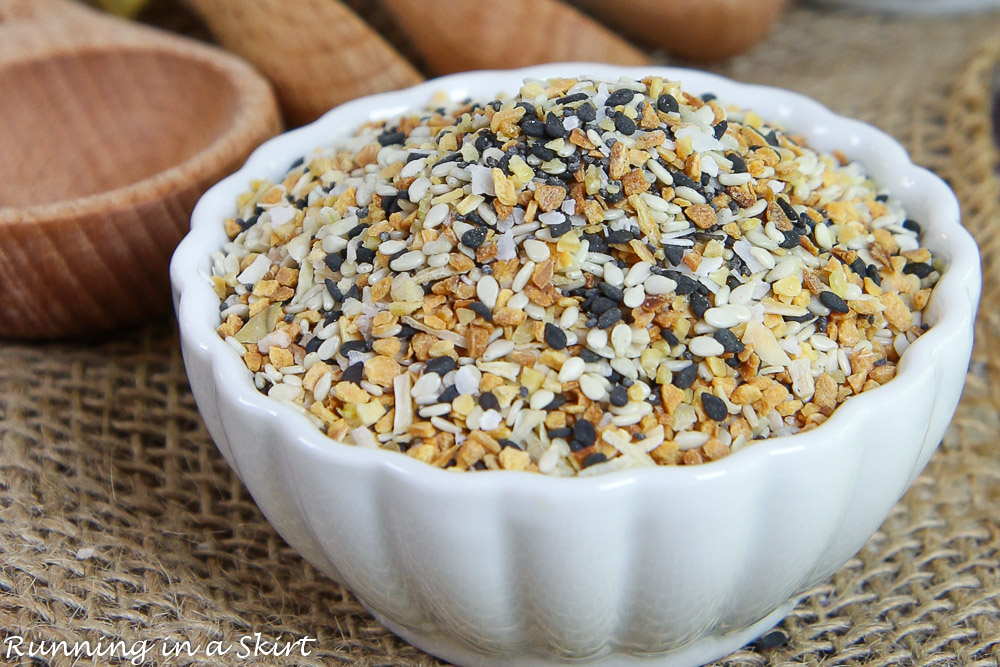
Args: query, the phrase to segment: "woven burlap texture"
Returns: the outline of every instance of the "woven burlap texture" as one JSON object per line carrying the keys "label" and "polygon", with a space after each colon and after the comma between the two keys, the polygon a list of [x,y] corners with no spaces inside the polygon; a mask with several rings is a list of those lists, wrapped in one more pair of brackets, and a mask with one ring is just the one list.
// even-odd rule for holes
{"label": "woven burlap texture", "polygon": [[[103,344],[0,345],[0,641],[9,636],[70,641],[235,642],[253,632],[281,639],[316,638],[311,656],[295,658],[295,664],[437,665],[437,661],[389,634],[349,594],[306,564],[273,531],[212,445],[189,392],[172,321],[123,334]],[[730,665],[996,665],[1000,660],[1000,381],[997,340],[1000,330],[1000,188],[990,130],[988,85],[1000,54],[1000,41],[985,42],[1000,24],[1000,14],[946,20],[896,20],[793,10],[769,40],[719,70],[736,78],[798,89],[839,111],[879,125],[903,141],[916,160],[947,178],[961,198],[965,221],[983,247],[986,282],[974,356],[963,401],[949,434],[926,470],[866,547],[830,580],[811,591],[780,627],[790,641],[775,649],[747,648],[722,661]],[[208,658],[203,654],[171,659],[169,665],[241,663],[236,657]],[[292,664],[287,658],[266,658],[257,664]]]}

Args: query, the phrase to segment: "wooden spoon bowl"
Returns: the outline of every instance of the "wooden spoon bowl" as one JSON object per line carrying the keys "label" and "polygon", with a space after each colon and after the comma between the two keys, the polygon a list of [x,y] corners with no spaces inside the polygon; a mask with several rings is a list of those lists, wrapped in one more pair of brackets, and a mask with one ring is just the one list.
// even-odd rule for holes
{"label": "wooden spoon bowl", "polygon": [[216,49],[151,29],[104,17],[65,0],[0,0],[0,91],[0,156],[0,286],[0,335],[24,338],[47,338],[90,335],[153,318],[169,307],[167,266],[174,247],[186,230],[191,211],[202,191],[238,166],[258,143],[281,130],[277,107],[268,83],[243,62]]}

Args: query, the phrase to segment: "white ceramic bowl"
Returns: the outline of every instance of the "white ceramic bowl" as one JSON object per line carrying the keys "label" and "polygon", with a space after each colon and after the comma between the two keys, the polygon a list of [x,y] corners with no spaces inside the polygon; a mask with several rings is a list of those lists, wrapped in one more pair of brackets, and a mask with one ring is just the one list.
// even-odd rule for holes
{"label": "white ceramic bowl", "polygon": [[[938,177],[912,164],[900,144],[871,126],[837,116],[804,96],[777,89],[741,84],[701,72],[669,68],[624,68],[579,63],[447,76],[406,90],[364,98],[342,105],[310,125],[272,139],[254,152],[242,169],[206,192],[194,211],[191,231],[175,252],[171,272],[185,362],[197,403],[214,441],[280,535],[312,564],[348,587],[387,628],[430,653],[461,664],[545,664],[572,660],[622,662],[656,659],[667,665],[692,665],[726,655],[778,623],[805,590],[830,576],[867,541],[927,462],[955,412],[970,357],[981,279],[978,247],[962,227],[956,197]],[[685,89],[747,106],[805,136],[820,150],[840,149],[863,162],[924,226],[924,244],[950,264],[935,290],[925,318],[934,325],[905,352],[894,381],[846,402],[827,423],[810,432],[758,442],[722,460],[697,467],[636,469],[600,477],[559,479],[518,472],[449,473],[398,454],[332,442],[294,410],[257,392],[242,361],[216,334],[220,304],[206,280],[210,254],[226,240],[221,220],[234,214],[236,197],[254,177],[278,177],[302,153],[352,131],[363,120],[390,116],[423,104],[439,89],[458,99],[516,92],[523,78],[581,74],[610,78],[655,74],[682,81]]]}

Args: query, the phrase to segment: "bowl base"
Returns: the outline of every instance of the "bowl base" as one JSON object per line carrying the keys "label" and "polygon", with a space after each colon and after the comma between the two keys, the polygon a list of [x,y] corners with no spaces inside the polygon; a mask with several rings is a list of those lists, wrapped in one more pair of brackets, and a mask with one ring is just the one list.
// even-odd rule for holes
{"label": "bowl base", "polygon": [[440,659],[462,666],[496,666],[516,664],[520,667],[546,666],[560,664],[601,665],[641,664],[662,667],[697,667],[726,656],[756,639],[781,622],[795,606],[799,600],[793,599],[750,626],[724,633],[709,634],[676,649],[660,653],[640,654],[626,654],[614,652],[599,657],[578,659],[561,659],[557,656],[523,655],[485,655],[454,639],[437,634],[425,635],[396,624],[370,609],[363,601],[362,604],[381,624],[403,640]]}

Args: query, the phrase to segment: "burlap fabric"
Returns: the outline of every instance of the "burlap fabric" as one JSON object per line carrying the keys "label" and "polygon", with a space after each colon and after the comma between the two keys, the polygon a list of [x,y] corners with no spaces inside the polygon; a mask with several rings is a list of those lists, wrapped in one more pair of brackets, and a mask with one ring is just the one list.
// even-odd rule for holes
{"label": "burlap fabric", "polygon": [[[285,641],[313,637],[311,658],[260,658],[257,664],[438,664],[435,660],[392,636],[364,612],[352,596],[306,564],[271,529],[208,438],[188,388],[173,323],[164,321],[100,344],[0,345],[0,642],[11,635],[50,640],[190,641],[193,647],[214,640],[234,643],[255,632]],[[917,160],[950,180],[962,202],[966,223],[982,244],[987,276],[973,362],[961,407],[947,438],[924,473],[865,548],[830,580],[811,591],[780,627],[789,640],[778,648],[749,647],[725,659],[724,664],[996,665],[1000,660],[1000,372],[1000,234],[1000,185],[990,131],[988,86],[1000,54],[1000,15],[931,20],[889,20],[793,10],[767,42],[719,70],[733,77],[797,89],[842,112],[880,125],[904,142]],[[168,664],[238,664],[238,657],[209,658],[202,654],[171,659]],[[153,653],[150,664],[167,662]]]}

